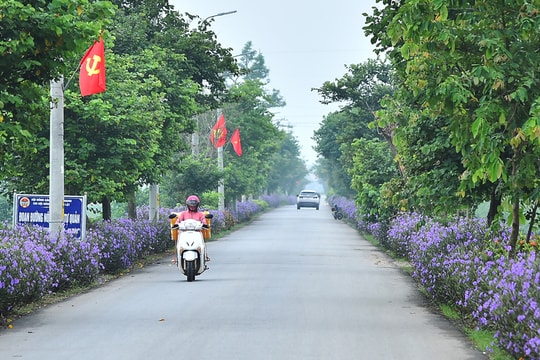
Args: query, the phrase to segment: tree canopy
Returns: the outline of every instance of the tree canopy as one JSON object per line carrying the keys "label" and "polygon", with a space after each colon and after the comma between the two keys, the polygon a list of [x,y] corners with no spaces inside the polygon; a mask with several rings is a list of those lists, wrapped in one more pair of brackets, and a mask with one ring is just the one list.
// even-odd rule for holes
{"label": "tree canopy", "polygon": [[[387,7],[368,16],[366,30],[381,51],[389,50],[389,57],[395,65],[402,89],[416,97],[415,105],[419,113],[434,121],[442,117],[447,124],[445,128],[452,145],[459,154],[464,168],[460,176],[459,194],[463,196],[485,191],[486,186],[496,189],[495,204],[505,204],[505,198],[510,206],[505,209],[512,214],[512,244],[517,240],[520,222],[523,218],[520,204],[538,201],[537,189],[539,174],[538,160],[540,153],[540,120],[538,116],[539,86],[535,70],[540,62],[537,52],[539,18],[537,5],[524,1],[502,2],[443,1],[413,0],[415,1],[384,2]],[[391,112],[381,112],[381,116],[386,122],[393,121]],[[503,214],[504,207],[498,210]]]}
{"label": "tree canopy", "polygon": [[[366,18],[365,32],[376,46],[376,52],[388,61],[385,72],[378,71],[373,61],[348,67],[349,73],[332,83],[328,82],[318,89],[323,103],[340,102],[345,104],[338,114],[329,115],[315,134],[319,154],[333,162],[324,162],[325,166],[338,164],[350,176],[359,208],[379,216],[401,210],[426,211],[442,215],[449,212],[472,211],[483,201],[489,201],[488,222],[494,225],[507,213],[512,223],[511,245],[515,245],[519,230],[526,217],[533,220],[539,203],[538,193],[540,147],[539,86],[536,71],[540,64],[537,46],[540,35],[537,30],[540,23],[538,4],[525,1],[496,2],[420,0],[382,0]],[[387,163],[382,155],[376,162],[371,157],[384,152],[372,140],[385,139],[400,173],[387,172],[385,178],[379,178],[385,171],[378,165]],[[377,130],[376,136],[369,140],[369,133],[362,128]],[[366,114],[361,122],[350,114]],[[370,81],[376,79],[390,79],[382,82]]]}
{"label": "tree canopy", "polygon": [[[42,0],[21,1],[5,0],[0,3],[0,67],[0,172],[5,179],[17,179],[44,161],[36,162],[32,155],[42,150],[46,144],[40,139],[36,138],[37,133],[48,130],[49,106],[47,96],[49,81],[63,75],[67,77],[74,69],[70,60],[81,57],[85,50],[110,23],[114,8],[110,1],[92,1],[84,0],[76,2],[61,0],[46,1]],[[22,163],[26,164],[24,171],[16,166]]]}

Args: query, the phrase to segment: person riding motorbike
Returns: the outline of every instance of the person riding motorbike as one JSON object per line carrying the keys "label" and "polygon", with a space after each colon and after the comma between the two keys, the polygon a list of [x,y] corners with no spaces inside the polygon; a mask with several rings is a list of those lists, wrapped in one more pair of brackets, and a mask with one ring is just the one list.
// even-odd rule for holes
{"label": "person riding motorbike", "polygon": [[[200,204],[199,198],[195,195],[189,195],[186,201],[187,210],[183,211],[178,215],[176,223],[179,224],[181,221],[191,219],[196,220],[202,222],[203,227],[207,228],[208,224],[204,213],[199,211],[198,208]],[[206,256],[205,260],[210,262],[210,257],[208,256],[206,250]]]}

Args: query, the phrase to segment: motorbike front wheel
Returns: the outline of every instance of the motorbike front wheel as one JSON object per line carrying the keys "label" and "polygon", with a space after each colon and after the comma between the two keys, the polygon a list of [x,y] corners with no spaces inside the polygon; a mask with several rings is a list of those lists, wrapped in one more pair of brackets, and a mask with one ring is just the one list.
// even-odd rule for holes
{"label": "motorbike front wheel", "polygon": [[195,261],[190,261],[186,262],[186,269],[187,281],[190,282],[194,281],[195,277]]}

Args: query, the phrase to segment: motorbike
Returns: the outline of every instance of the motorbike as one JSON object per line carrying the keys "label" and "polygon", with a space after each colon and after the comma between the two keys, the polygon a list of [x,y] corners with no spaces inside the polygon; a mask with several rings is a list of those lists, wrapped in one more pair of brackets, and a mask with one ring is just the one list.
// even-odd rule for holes
{"label": "motorbike", "polygon": [[342,220],[343,218],[343,214],[337,205],[334,205],[331,209],[334,219],[338,220]]}
{"label": "motorbike", "polygon": [[[196,276],[200,275],[209,268],[206,263],[207,251],[205,241],[209,239],[211,235],[209,225],[205,227],[202,222],[196,220],[190,219],[182,221],[178,224],[172,224],[176,219],[177,214],[172,214],[168,217],[171,219],[171,232],[172,236],[176,241],[176,263],[178,268],[187,278],[188,283],[194,281]],[[211,214],[206,214],[207,222],[210,224]]]}

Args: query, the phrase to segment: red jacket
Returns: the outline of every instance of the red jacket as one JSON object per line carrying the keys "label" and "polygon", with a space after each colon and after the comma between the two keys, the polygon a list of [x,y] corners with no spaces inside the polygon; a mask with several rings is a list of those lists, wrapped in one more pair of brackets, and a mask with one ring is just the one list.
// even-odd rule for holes
{"label": "red jacket", "polygon": [[204,213],[196,211],[191,211],[187,210],[180,213],[177,218],[177,222],[175,223],[180,223],[181,221],[191,219],[195,220],[200,221],[204,224],[207,224],[206,218]]}

